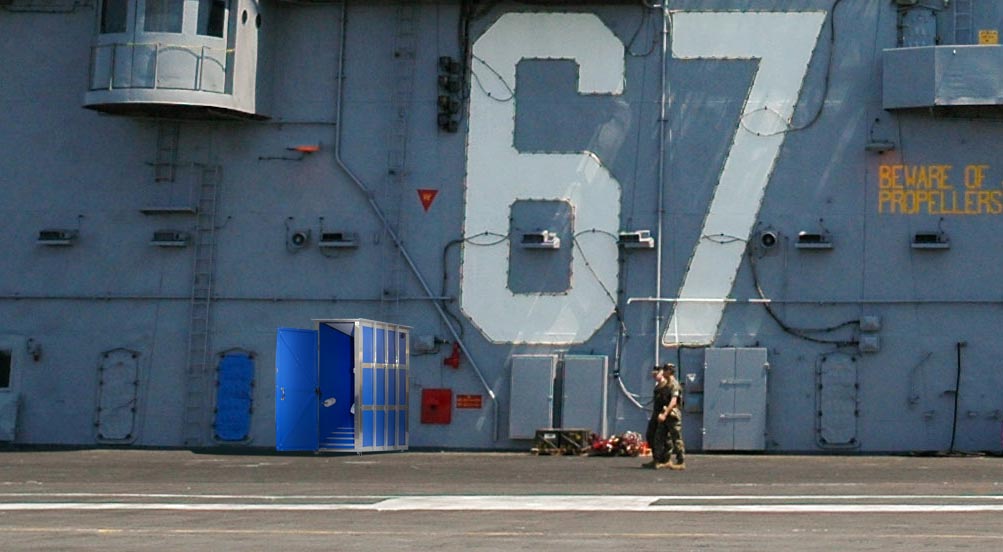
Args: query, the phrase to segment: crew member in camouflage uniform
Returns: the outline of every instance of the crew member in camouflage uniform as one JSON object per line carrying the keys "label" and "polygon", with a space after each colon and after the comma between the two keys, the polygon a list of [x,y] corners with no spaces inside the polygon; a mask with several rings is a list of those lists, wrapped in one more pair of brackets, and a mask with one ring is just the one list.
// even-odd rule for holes
{"label": "crew member in camouflage uniform", "polygon": [[645,437],[652,449],[653,459],[642,466],[657,469],[667,468],[675,470],[685,470],[684,456],[685,452],[682,436],[681,398],[682,394],[681,386],[675,376],[675,366],[669,363],[653,368],[653,376],[655,380],[652,415],[649,421]]}

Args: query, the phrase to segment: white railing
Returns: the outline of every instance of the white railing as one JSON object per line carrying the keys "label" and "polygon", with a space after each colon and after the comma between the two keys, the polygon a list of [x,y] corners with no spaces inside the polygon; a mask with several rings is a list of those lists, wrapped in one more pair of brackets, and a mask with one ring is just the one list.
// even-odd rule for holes
{"label": "white railing", "polygon": [[154,43],[114,43],[92,46],[89,91],[104,90],[141,89],[186,90],[217,93],[225,93],[228,58],[232,53],[230,49],[199,45],[167,44],[158,42]]}

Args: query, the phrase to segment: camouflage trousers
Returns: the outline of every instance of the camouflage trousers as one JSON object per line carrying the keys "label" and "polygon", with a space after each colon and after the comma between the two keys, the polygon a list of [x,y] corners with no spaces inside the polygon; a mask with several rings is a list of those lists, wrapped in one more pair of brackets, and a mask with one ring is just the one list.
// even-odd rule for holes
{"label": "camouflage trousers", "polygon": [[646,439],[652,451],[653,459],[656,463],[665,463],[671,460],[675,463],[680,464],[684,462],[685,448],[682,436],[682,419],[670,415],[665,422],[659,422],[654,415],[649,421],[646,433]]}
{"label": "camouflage trousers", "polygon": [[682,419],[670,416],[665,423],[668,429],[667,434],[667,439],[669,447],[667,457],[675,463],[680,464],[684,464],[685,447],[682,435]]}

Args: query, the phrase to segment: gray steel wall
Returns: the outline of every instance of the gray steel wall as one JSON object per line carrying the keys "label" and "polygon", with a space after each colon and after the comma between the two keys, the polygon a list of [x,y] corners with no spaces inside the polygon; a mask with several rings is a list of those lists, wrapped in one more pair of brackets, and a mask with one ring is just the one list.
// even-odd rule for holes
{"label": "gray steel wall", "polygon": [[[816,368],[824,357],[838,350],[853,357],[858,377],[858,440],[862,451],[947,449],[954,429],[956,449],[1000,450],[1002,376],[998,367],[1001,283],[994,259],[1003,246],[997,212],[891,214],[881,202],[881,165],[950,165],[950,188],[963,193],[965,166],[987,165],[984,189],[998,191],[1003,174],[997,164],[998,122],[988,110],[963,118],[921,112],[889,112],[881,109],[881,50],[896,45],[895,7],[885,2],[844,0],[836,6],[834,43],[823,25],[792,122],[805,129],[787,133],[763,200],[757,228],[773,228],[781,238],[776,248],[755,252],[758,281],[779,317],[794,327],[824,327],[868,315],[881,317],[880,350],[872,353],[804,340],[781,330],[760,304],[738,302],[727,306],[714,346],[768,349],[767,450],[816,451]],[[446,296],[458,297],[461,265],[458,247],[444,248],[463,235],[467,129],[451,135],[435,128],[436,62],[440,55],[459,56],[456,3],[420,3],[413,94],[406,102],[408,171],[402,185],[387,179],[387,147],[394,122],[396,4],[383,2],[349,4],[343,79],[339,79],[341,6],[270,3],[263,5],[262,68],[270,77],[270,121],[182,121],[177,186],[183,188],[201,163],[222,166],[223,182],[218,230],[212,351],[240,347],[258,353],[251,445],[274,445],[272,381],[276,327],[308,327],[312,318],[382,318],[414,327],[413,336],[452,337],[367,205],[367,199],[338,166],[334,154],[339,85],[344,85],[341,158],[393,216],[408,251],[436,295],[447,271]],[[139,210],[166,192],[153,181],[158,121],[109,116],[82,109],[95,9],[84,5],[65,14],[0,10],[0,148],[0,245],[0,334],[31,337],[44,347],[38,362],[26,357],[16,365],[20,400],[18,443],[93,443],[100,353],[122,346],[140,352],[136,445],[180,445],[193,250],[150,247],[151,232],[164,227],[191,230],[195,219],[185,215],[144,215]],[[637,3],[539,6],[499,4],[471,23],[473,39],[507,11],[593,12],[628,46],[622,96],[578,96],[575,66],[567,61],[525,61],[519,65],[515,145],[521,152],[593,151],[621,185],[621,228],[655,228],[657,213],[661,17]],[[664,235],[656,236],[664,254],[661,296],[675,297],[681,287],[757,66],[752,61],[682,60],[669,56]],[[625,252],[617,297],[627,336],[616,360],[617,323],[610,319],[588,342],[566,346],[491,344],[450,300],[448,307],[461,323],[464,343],[497,398],[498,420],[486,395],[482,410],[455,410],[450,426],[424,426],[412,415],[411,446],[526,448],[506,437],[510,354],[556,352],[608,355],[625,388],[647,400],[656,340],[653,303],[626,303],[626,298],[655,296],[655,252]],[[438,353],[412,356],[411,412],[418,413],[421,388],[446,387],[461,395],[487,393],[466,357],[457,371],[441,364],[451,347],[443,345]],[[314,244],[294,252],[286,247],[286,227],[358,232],[360,247],[326,255]],[[673,10],[830,10],[830,1],[746,2],[673,2]],[[609,396],[610,432],[642,431],[647,416],[612,383]],[[951,249],[926,251],[909,248],[912,233],[940,229],[950,235]],[[702,371],[702,349],[662,349],[661,360],[679,361],[683,375]],[[79,228],[79,239],[71,248],[36,245],[39,229]],[[797,232],[822,228],[832,233],[832,251],[796,249]],[[758,297],[748,257],[743,259],[730,297],[744,300]],[[701,413],[687,413],[684,432],[692,449],[700,448]],[[298,161],[260,159],[293,155],[288,146],[318,143],[323,149]],[[953,420],[958,343],[962,343],[957,426]],[[418,201],[416,188],[439,190],[427,213]],[[874,139],[893,141],[896,149],[880,154],[864,149]],[[830,334],[837,340],[855,341],[861,333],[852,326]],[[660,307],[662,331],[673,308]],[[532,274],[515,275],[531,287]]]}

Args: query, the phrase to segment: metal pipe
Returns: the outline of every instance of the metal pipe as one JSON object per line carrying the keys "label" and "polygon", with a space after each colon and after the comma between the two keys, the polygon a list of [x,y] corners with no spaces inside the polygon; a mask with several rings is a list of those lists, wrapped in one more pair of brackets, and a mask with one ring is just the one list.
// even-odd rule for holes
{"label": "metal pipe", "polygon": [[[133,294],[108,295],[38,294],[0,294],[0,300],[35,300],[39,301],[52,300],[79,301],[158,301],[191,300],[191,295],[171,295],[167,294],[159,295]],[[270,302],[325,302],[362,303],[386,301],[383,297],[349,297],[345,298],[334,296],[252,296],[230,295],[211,295],[212,302],[225,301]],[[407,296],[394,299],[400,301],[453,301],[454,297],[446,296]]]}
{"label": "metal pipe", "polygon": [[723,298],[672,298],[652,297],[642,298],[628,298],[628,304],[635,302],[650,302],[661,303],[665,302],[672,303],[687,303],[691,302],[696,303],[769,303],[773,302],[772,300],[755,298],[749,299]]}
{"label": "metal pipe", "polygon": [[[740,299],[728,298],[721,299],[637,297],[628,299],[628,304],[636,302],[715,302],[760,304],[765,303],[791,305],[826,306],[859,305],[966,305],[991,307],[995,308],[1003,304],[1003,300],[979,300],[975,299],[963,300],[817,300]],[[162,295],[140,294],[104,295],[43,294],[1,293],[0,300],[27,301],[67,300],[72,301],[99,301],[142,300],[157,301],[190,300],[190,295]],[[368,298],[354,297],[263,296],[213,295],[212,301],[311,302],[378,302],[386,299],[377,297]],[[396,299],[403,301],[456,301],[454,296],[408,296]]]}
{"label": "metal pipe", "polygon": [[115,78],[116,74],[118,45],[113,43],[112,48],[111,64],[109,71],[110,78],[109,76],[108,90],[113,92],[114,88]]}
{"label": "metal pipe", "polygon": [[[155,43],[154,62],[153,89],[157,89],[159,82],[159,66],[160,46],[160,42]],[[135,49],[133,49],[133,54],[135,58]]]}
{"label": "metal pipe", "polygon": [[989,299],[985,300],[969,299],[960,300],[936,299],[927,300],[905,299],[898,300],[894,299],[885,300],[879,299],[847,300],[800,300],[766,299],[753,298],[749,299],[717,298],[672,298],[637,297],[628,299],[628,304],[635,302],[714,302],[737,303],[763,303],[793,305],[829,306],[848,305],[969,305],[986,306],[1003,304],[1003,300],[997,299]]}
{"label": "metal pipe", "polygon": [[[337,164],[361,191],[366,198],[371,208],[380,221],[421,286],[427,296],[432,297],[433,293],[422,275],[376,201],[373,194],[360,179],[354,174],[341,157],[342,111],[343,107],[345,50],[347,42],[347,0],[343,0],[342,7],[340,37],[340,48],[337,75],[336,114],[336,123],[334,157]],[[469,362],[474,372],[491,399],[493,410],[493,439],[498,441],[498,407],[495,393],[485,379],[460,335],[439,303],[433,302],[435,309]]]}
{"label": "metal pipe", "polygon": [[201,91],[202,85],[202,77],[204,69],[205,51],[205,45],[202,44],[196,70],[194,86],[196,91]]}
{"label": "metal pipe", "polygon": [[958,419],[958,409],[960,390],[960,380],[962,364],[961,351],[963,347],[967,346],[967,342],[963,341],[956,342],[956,384],[954,390],[954,410],[951,437],[949,452],[955,452],[955,442]]}
{"label": "metal pipe", "polygon": [[[660,298],[662,291],[663,247],[663,226],[665,210],[664,203],[666,138],[667,126],[667,118],[668,86],[666,65],[668,57],[669,19],[668,0],[663,0],[661,5],[663,22],[662,31],[661,58],[660,112],[659,117],[660,128],[659,135],[658,168],[657,185],[658,189],[657,198],[657,212],[656,233],[658,244],[656,255],[656,297]],[[661,311],[661,301],[655,301],[654,337],[654,365],[660,365],[661,329],[660,323]]]}

